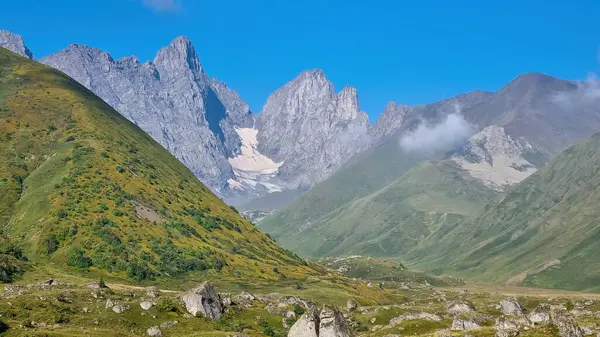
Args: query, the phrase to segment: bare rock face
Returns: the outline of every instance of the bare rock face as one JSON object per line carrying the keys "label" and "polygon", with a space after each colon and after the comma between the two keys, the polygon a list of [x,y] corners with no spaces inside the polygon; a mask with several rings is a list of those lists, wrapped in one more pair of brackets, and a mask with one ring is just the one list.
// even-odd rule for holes
{"label": "bare rock face", "polygon": [[346,321],[342,313],[335,309],[324,307],[321,311],[320,315],[319,330],[319,337],[348,337],[352,336],[351,330]]}
{"label": "bare rock face", "polygon": [[456,300],[458,301],[453,301],[448,304],[447,306],[447,310],[450,315],[455,316],[460,314],[472,312],[475,310],[474,306],[470,303],[466,301],[462,300]]}
{"label": "bare rock face", "polygon": [[300,318],[289,330],[288,337],[319,337],[319,316],[318,312],[316,308],[309,308]]}
{"label": "bare rock face", "polygon": [[181,297],[189,313],[195,316],[201,315],[212,320],[218,319],[222,316],[224,309],[218,294],[214,286],[205,281],[204,283]]}
{"label": "bare rock face", "polygon": [[34,58],[32,53],[25,45],[23,40],[21,36],[6,30],[0,30],[0,46],[27,58],[32,59]]}
{"label": "bare rock face", "polygon": [[278,176],[290,188],[310,186],[325,179],[328,175],[335,171],[353,155],[367,148],[371,142],[369,133],[371,126],[367,115],[360,111],[356,89],[347,86],[337,95],[333,86],[322,71],[318,69],[304,72],[268,97],[268,99],[257,119],[258,139],[258,149],[276,162],[284,162],[279,168]]}

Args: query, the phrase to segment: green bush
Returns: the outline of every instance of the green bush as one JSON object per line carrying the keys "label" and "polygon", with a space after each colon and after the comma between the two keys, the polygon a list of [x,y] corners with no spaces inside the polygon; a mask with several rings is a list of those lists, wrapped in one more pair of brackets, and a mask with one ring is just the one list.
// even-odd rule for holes
{"label": "green bush", "polygon": [[82,248],[78,247],[72,247],[67,254],[67,265],[78,268],[83,269],[87,269],[93,265],[91,258],[87,256]]}
{"label": "green bush", "polygon": [[58,250],[60,242],[59,241],[55,235],[51,235],[45,239],[42,244],[43,252],[48,256],[52,254],[57,250]]}
{"label": "green bush", "polygon": [[134,280],[139,281],[148,280],[154,278],[154,273],[148,267],[145,263],[136,261],[130,261],[127,271],[127,277]]}

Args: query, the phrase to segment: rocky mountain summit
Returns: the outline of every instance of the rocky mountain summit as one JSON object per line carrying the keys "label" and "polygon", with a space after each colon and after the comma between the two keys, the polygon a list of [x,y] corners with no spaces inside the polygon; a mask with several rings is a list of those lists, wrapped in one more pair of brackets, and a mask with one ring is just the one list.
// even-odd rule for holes
{"label": "rocky mountain summit", "polygon": [[309,186],[324,179],[338,168],[353,155],[367,148],[370,144],[370,124],[367,114],[360,110],[357,92],[355,88],[347,86],[337,95],[333,86],[321,69],[304,72],[269,97],[262,111],[258,116],[258,149],[276,161],[283,163],[279,169],[280,177],[285,180],[290,188]]}
{"label": "rocky mountain summit", "polygon": [[28,58],[33,60],[33,53],[26,47],[22,37],[9,31],[5,30],[0,30],[0,47],[3,47],[20,55]]}
{"label": "rocky mountain summit", "polygon": [[467,143],[463,146],[450,158],[457,163],[473,177],[479,180],[487,186],[501,192],[505,187],[516,184],[526,178],[537,170],[536,166],[527,160],[526,157],[532,157],[539,153],[524,139],[515,139],[511,136],[507,135],[503,127],[493,125],[488,127],[471,137]]}

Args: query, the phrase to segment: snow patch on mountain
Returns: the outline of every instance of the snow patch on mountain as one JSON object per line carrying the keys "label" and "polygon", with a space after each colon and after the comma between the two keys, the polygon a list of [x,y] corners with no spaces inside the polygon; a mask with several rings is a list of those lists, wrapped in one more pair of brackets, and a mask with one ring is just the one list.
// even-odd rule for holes
{"label": "snow patch on mountain", "polygon": [[255,128],[240,128],[236,127],[235,130],[241,140],[240,154],[228,160],[234,171],[236,178],[228,180],[229,186],[233,189],[259,192],[264,191],[269,193],[282,191],[285,187],[277,183],[277,176],[279,168],[284,163],[282,161],[278,163],[261,153],[258,149],[258,143],[257,136],[259,131]]}
{"label": "snow patch on mountain", "polygon": [[519,183],[537,170],[535,166],[525,158],[526,152],[535,152],[534,148],[524,140],[517,140],[508,135],[502,127],[494,125],[486,128],[482,131],[469,139],[468,143],[452,156],[452,160],[458,164],[472,176],[491,188],[498,191],[503,191],[506,187]]}

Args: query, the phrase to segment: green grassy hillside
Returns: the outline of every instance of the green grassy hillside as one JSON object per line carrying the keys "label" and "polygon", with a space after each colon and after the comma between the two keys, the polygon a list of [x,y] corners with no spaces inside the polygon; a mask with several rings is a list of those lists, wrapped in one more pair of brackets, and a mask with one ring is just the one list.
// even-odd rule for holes
{"label": "green grassy hillside", "polygon": [[26,258],[32,261],[26,265],[37,271],[108,275],[112,277],[137,281],[178,277],[192,273],[213,273],[234,278],[243,276],[276,280],[282,277],[311,274],[314,270],[292,253],[281,248],[203,186],[189,170],[147,135],[82,86],[58,71],[25,59],[0,47],[0,229],[4,238],[0,242],[0,265],[6,265],[5,271],[18,268]]}
{"label": "green grassy hillside", "polygon": [[272,234],[283,246],[310,257],[350,255],[366,255],[374,257],[400,257],[414,247],[439,227],[454,222],[476,210],[495,195],[493,191],[473,179],[451,161],[426,161],[383,188],[309,221],[299,226],[295,224],[293,216],[286,212],[279,213],[260,222],[260,228]]}
{"label": "green grassy hillside", "polygon": [[585,289],[600,290],[600,258],[600,211],[598,207],[600,200],[600,135],[595,135],[562,153],[548,165],[455,226],[443,227],[433,234],[410,254],[419,267],[438,272],[451,272],[481,280],[566,289]]}

